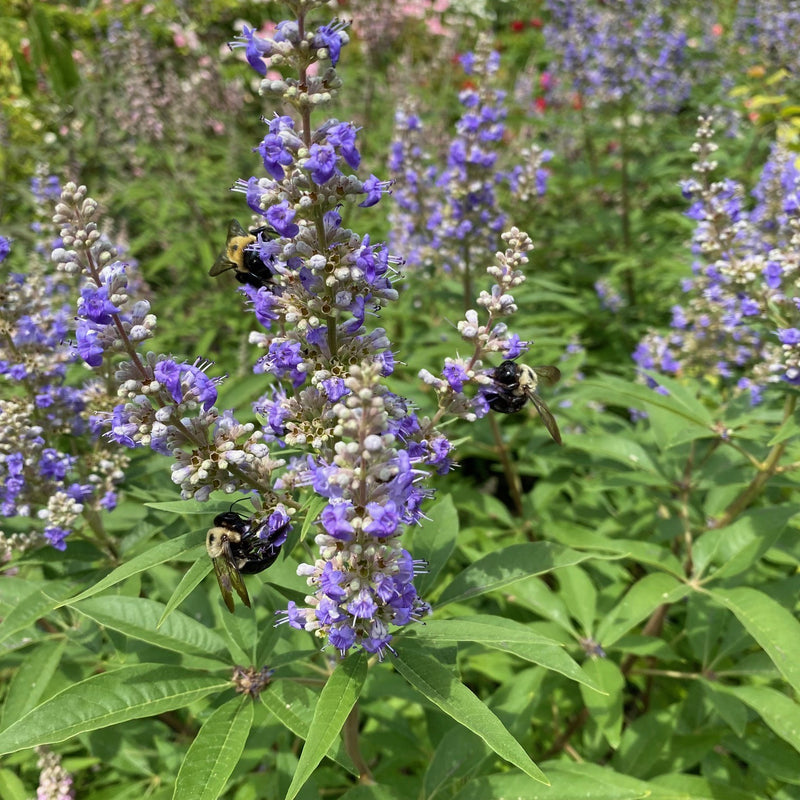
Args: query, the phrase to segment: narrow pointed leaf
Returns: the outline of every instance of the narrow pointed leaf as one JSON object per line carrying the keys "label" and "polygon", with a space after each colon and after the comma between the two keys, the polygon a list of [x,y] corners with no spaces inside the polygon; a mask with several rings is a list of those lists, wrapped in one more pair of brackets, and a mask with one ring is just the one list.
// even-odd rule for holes
{"label": "narrow pointed leaf", "polygon": [[427,512],[429,519],[423,521],[421,526],[414,529],[413,547],[412,551],[417,558],[427,561],[427,570],[415,579],[415,585],[420,596],[427,595],[436,584],[436,579],[455,548],[459,527],[458,515],[452,499],[448,494]]}
{"label": "narrow pointed leaf", "polygon": [[783,693],[765,686],[726,686],[710,684],[715,690],[724,692],[734,696],[757,712],[768,726],[779,736],[800,752],[800,705],[794,700]]}
{"label": "narrow pointed leaf", "polygon": [[204,579],[208,575],[212,568],[212,561],[208,558],[201,558],[194,562],[187,572],[184,575],[165,606],[157,627],[161,626],[174,609],[178,607],[183,601]]}
{"label": "narrow pointed leaf", "polygon": [[406,640],[402,651],[394,661],[395,667],[406,680],[432,702],[459,723],[479,736],[498,755],[536,780],[548,784],[546,776],[531,759],[516,739],[512,736],[493,712],[479,699],[449,670],[442,665],[439,660],[412,645],[410,641]]}
{"label": "narrow pointed leaf", "polygon": [[70,599],[71,603],[90,597],[137,574],[151,569],[155,566],[173,559],[194,547],[198,547],[205,539],[205,531],[194,531],[155,545],[144,553],[131,559],[114,570],[95,584],[80,594]]}
{"label": "narrow pointed leaf", "polygon": [[635,583],[613,610],[603,618],[596,631],[596,638],[605,647],[609,647],[641,621],[648,617],[658,606],[680,600],[690,592],[690,587],[667,573],[651,573]]}
{"label": "narrow pointed leaf", "polygon": [[782,675],[791,685],[795,691],[800,693],[800,623],[787,609],[765,594],[749,587],[740,587],[731,589],[716,588],[709,592],[709,596],[732,611],[748,632],[765,651]]}
{"label": "narrow pointed leaf", "polygon": [[206,695],[227,689],[231,685],[229,679],[211,676],[181,667],[158,664],[137,664],[90,677],[61,691],[0,732],[0,755],[40,745],[63,741],[84,733],[134,719],[149,717],[185,706]]}
{"label": "narrow pointed leaf", "polygon": [[358,698],[367,674],[367,656],[363,650],[351,655],[339,664],[326,683],[319,698],[307,738],[285,800],[293,800],[331,747],[342,728]]}
{"label": "narrow pointed leaf", "polygon": [[536,782],[524,775],[511,773],[490,775],[471,779],[459,793],[455,796],[454,800],[487,800],[491,798],[503,798],[503,800],[526,800],[641,800],[652,797],[647,784],[607,770],[608,774],[601,782],[596,775],[583,775],[560,772],[557,764],[552,769],[548,768],[547,774],[553,783],[549,787]]}
{"label": "narrow pointed leaf", "polygon": [[566,652],[562,644],[557,641],[532,632],[524,625],[515,621],[490,615],[477,615],[472,617],[443,620],[432,620],[413,628],[416,638],[444,642],[471,641],[514,654],[526,660],[562,674],[597,691],[603,691]]}
{"label": "narrow pointed leaf", "polygon": [[248,697],[236,696],[215,710],[202,727],[190,747],[178,773],[173,796],[177,800],[188,798],[195,800],[215,800],[222,795],[226,784],[238,763],[243,751],[252,726],[254,714],[254,702]]}
{"label": "narrow pointed leaf", "polygon": [[179,653],[184,653],[219,660],[227,664],[227,649],[223,640],[215,631],[180,612],[174,612],[159,629],[159,621],[163,617],[164,605],[146,598],[118,596],[105,596],[97,598],[91,598],[70,606],[102,625],[144,642]]}
{"label": "narrow pointed leaf", "polygon": [[[308,738],[311,727],[317,695],[307,687],[292,681],[280,680],[272,683],[260,696],[260,700],[285,727],[304,741]],[[336,762],[355,775],[359,775],[345,751],[340,741],[334,741],[326,753],[327,757]]]}
{"label": "narrow pointed leaf", "polygon": [[598,558],[597,554],[579,553],[561,545],[548,542],[539,542],[512,545],[501,550],[493,552],[475,562],[458,574],[446,588],[436,604],[437,608],[451,602],[461,602],[485,593],[496,590],[528,577],[551,571],[559,567],[577,563],[592,558]]}
{"label": "narrow pointed leaf", "polygon": [[589,659],[584,666],[584,670],[602,690],[591,692],[581,687],[581,693],[586,707],[611,747],[615,749],[619,746],[623,722],[623,693],[625,686],[625,678],[617,665],[609,659]]}
{"label": "narrow pointed leaf", "polygon": [[50,680],[57,669],[68,641],[64,638],[41,642],[26,658],[24,667],[16,671],[10,682],[2,708],[2,727],[7,727],[11,723],[17,720],[37,705]]}
{"label": "narrow pointed leaf", "polygon": [[656,379],[672,392],[668,395],[663,395],[643,385],[610,376],[588,379],[581,384],[581,388],[588,390],[593,397],[604,404],[611,404],[645,410],[650,406],[662,409],[684,422],[703,429],[708,432],[712,422],[709,411],[683,388],[676,390],[678,383],[659,374]]}
{"label": "narrow pointed leaf", "polygon": [[36,589],[24,596],[24,601],[17,604],[5,617],[0,625],[0,642],[4,642],[18,632],[24,630],[51,611],[58,607],[63,599],[71,594],[76,589],[73,583],[66,581],[51,581],[46,588]]}

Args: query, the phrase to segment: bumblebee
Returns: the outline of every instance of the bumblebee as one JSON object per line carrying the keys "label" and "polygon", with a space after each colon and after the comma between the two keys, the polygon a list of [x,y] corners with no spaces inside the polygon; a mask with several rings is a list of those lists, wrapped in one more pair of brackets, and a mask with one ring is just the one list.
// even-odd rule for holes
{"label": "bumblebee", "polygon": [[218,514],[214,520],[214,526],[207,532],[206,545],[208,554],[211,559],[223,599],[230,612],[234,613],[234,601],[231,589],[235,590],[244,604],[251,608],[250,599],[242,575],[259,573],[273,564],[277,558],[288,531],[288,524],[271,533],[264,521],[254,528],[251,520],[233,511]]}
{"label": "bumblebee", "polygon": [[229,223],[225,248],[220,254],[209,271],[210,276],[215,276],[232,269],[237,280],[241,283],[259,288],[273,283],[274,273],[261,257],[257,251],[249,246],[259,242],[259,237],[263,235],[263,239],[270,240],[278,237],[278,233],[268,226],[263,226],[250,231],[245,230],[235,218]]}
{"label": "bumblebee", "polygon": [[549,386],[555,383],[561,378],[560,371],[554,366],[529,366],[510,360],[506,360],[490,373],[495,384],[484,391],[490,409],[502,413],[515,413],[521,410],[529,399],[532,402],[550,435],[556,443],[561,444],[562,440],[555,418],[536,391],[540,380]]}

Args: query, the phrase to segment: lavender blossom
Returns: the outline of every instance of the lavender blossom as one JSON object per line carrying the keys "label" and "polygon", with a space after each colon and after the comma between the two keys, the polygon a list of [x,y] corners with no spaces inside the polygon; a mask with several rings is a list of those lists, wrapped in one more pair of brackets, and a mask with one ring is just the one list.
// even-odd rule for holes
{"label": "lavender blossom", "polygon": [[61,226],[62,246],[55,249],[52,256],[60,271],[84,277],[77,309],[76,351],[89,366],[103,369],[109,377],[112,373],[120,402],[112,411],[95,416],[106,429],[111,440],[128,447],[146,446],[173,458],[172,481],[179,485],[183,496],[204,500],[215,490],[247,492],[270,486],[272,471],[282,463],[273,460],[263,442],[264,434],[251,423],[239,423],[230,411],[220,412],[215,405],[220,377],[210,378],[207,373],[212,365],[210,361],[178,362],[168,356],[149,353],[141,357],[137,348],[151,336],[157,322],[146,300],[133,300],[127,289],[135,275],[129,265],[114,259],[115,253],[97,232],[98,205],[86,195],[86,188],[67,184],[56,207],[55,222]]}
{"label": "lavender blossom", "polygon": [[426,152],[423,144],[425,135],[420,115],[408,104],[396,112],[396,131],[389,162],[398,185],[396,194],[398,211],[392,214],[392,246],[404,249],[410,264],[460,273],[464,276],[466,305],[472,299],[471,272],[483,257],[496,249],[499,235],[506,225],[508,215],[498,202],[497,187],[507,182],[515,199],[524,202],[545,192],[546,174],[543,165],[552,155],[535,147],[522,148],[519,163],[510,167],[501,163],[507,112],[504,92],[495,87],[495,76],[499,67],[499,54],[491,50],[488,37],[480,37],[475,52],[462,55],[462,67],[477,85],[465,88],[458,96],[464,111],[456,124],[455,135],[444,154],[445,166],[439,170],[440,154]]}
{"label": "lavender blossom", "polygon": [[[93,409],[109,407],[110,399],[103,383],[94,378],[78,380],[74,367],[79,356],[69,344],[74,315],[65,301],[73,287],[69,275],[47,275],[43,264],[35,254],[27,257],[25,273],[14,271],[13,255],[2,283],[3,319],[0,329],[0,378],[12,388],[0,403],[0,515],[10,519],[10,528],[0,534],[0,558],[7,559],[13,550],[21,551],[46,543],[62,551],[74,530],[99,525],[97,511],[116,506],[116,487],[124,475],[128,457],[99,441]],[[25,532],[13,531],[21,526],[13,518],[26,519]],[[51,178],[44,184],[52,194],[57,183]],[[63,442],[69,442],[69,450],[65,452]],[[31,526],[30,519],[39,520]]]}
{"label": "lavender blossom", "polygon": [[685,102],[691,90],[692,75],[687,57],[687,35],[678,5],[674,0],[662,0],[656,3],[645,0],[624,0],[618,3],[599,4],[583,0],[547,0],[550,19],[544,30],[549,48],[558,55],[547,71],[559,79],[550,83],[551,94],[567,89],[576,92],[583,103],[593,106],[624,101],[646,111],[674,111]]}
{"label": "lavender blossom", "polygon": [[45,747],[37,747],[36,751],[38,756],[37,765],[40,771],[39,784],[37,791],[37,800],[74,800],[73,780],[71,775],[65,770],[61,763],[61,757]]}
{"label": "lavender blossom", "polygon": [[313,590],[304,609],[291,603],[282,616],[291,626],[312,632],[342,654],[355,645],[382,656],[391,648],[390,626],[407,624],[428,612],[428,605],[417,596],[411,580],[419,567],[398,542],[404,526],[420,521],[422,501],[431,493],[420,485],[431,469],[447,471],[449,446],[442,435],[430,430],[425,437],[407,402],[389,392],[384,382],[394,369],[394,355],[384,329],[366,326],[367,317],[398,297],[392,283],[399,263],[384,246],[343,227],[339,206],[348,202],[362,206],[375,205],[392,185],[373,175],[363,181],[352,172],[361,162],[354,125],[331,119],[312,129],[309,112],[328,100],[339,83],[333,67],[348,37],[338,22],[301,35],[301,20],[279,24],[273,42],[248,45],[266,61],[304,71],[307,50],[332,64],[322,79],[263,79],[261,91],[295,109],[299,122],[289,116],[274,117],[260,149],[267,176],[239,181],[236,188],[246,193],[248,204],[278,231],[271,264],[275,273],[274,286],[242,288],[263,330],[253,331],[249,340],[263,352],[254,369],[292,389],[270,389],[253,406],[261,419],[265,438],[272,446],[302,448],[307,458],[289,461],[271,487],[278,493],[308,486],[329,501],[317,520],[319,557],[298,569]]}
{"label": "lavender blossom", "polygon": [[486,269],[487,274],[496,281],[489,291],[481,291],[477,299],[477,304],[487,316],[482,323],[479,310],[469,309],[457,326],[461,338],[470,346],[471,352],[468,356],[446,359],[440,378],[426,370],[420,370],[420,378],[434,389],[438,398],[438,410],[433,419],[426,422],[423,428],[434,427],[443,416],[454,416],[473,421],[487,414],[489,410],[487,395],[493,389],[492,370],[483,365],[486,358],[498,354],[504,359],[515,359],[527,350],[531,343],[520,339],[518,335],[510,332],[506,319],[515,314],[518,309],[512,292],[525,281],[524,267],[528,262],[527,253],[534,248],[529,236],[513,227],[501,235],[507,246],[506,250],[495,254],[495,263]]}
{"label": "lavender blossom", "polygon": [[757,64],[766,64],[772,69],[784,68],[791,72],[797,73],[800,68],[797,44],[800,39],[800,2],[794,0],[738,0],[733,27],[734,36],[741,45],[737,54],[739,58],[748,53]]}
{"label": "lavender blossom", "polygon": [[797,385],[800,374],[800,352],[794,334],[800,323],[797,295],[800,235],[800,175],[792,153],[776,144],[753,193],[757,204],[748,209],[743,187],[732,181],[711,179],[715,170],[713,132],[710,119],[702,120],[694,150],[697,156],[696,177],[683,183],[684,194],[691,203],[687,216],[697,221],[692,250],[696,257],[691,278],[683,282],[687,302],[673,308],[672,331],[668,336],[651,330],[633,355],[640,367],[673,374],[680,373],[715,375],[739,390],[748,390],[754,403],[761,401],[765,388],[782,380]]}

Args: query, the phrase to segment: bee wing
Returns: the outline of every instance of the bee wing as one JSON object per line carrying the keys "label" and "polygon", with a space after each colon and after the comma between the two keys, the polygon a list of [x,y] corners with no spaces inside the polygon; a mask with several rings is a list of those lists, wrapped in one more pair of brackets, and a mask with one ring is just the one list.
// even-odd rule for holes
{"label": "bee wing", "polygon": [[212,559],[214,569],[223,599],[229,611],[233,614],[235,605],[231,590],[233,588],[247,607],[251,607],[250,599],[243,579],[233,560],[230,550],[226,543],[224,555]]}
{"label": "bee wing", "polygon": [[228,270],[236,268],[236,264],[227,257],[227,248],[221,252],[209,271],[209,276],[216,276]]}
{"label": "bee wing", "polygon": [[562,441],[559,429],[556,421],[553,415],[540,396],[535,391],[528,391],[527,395],[535,407],[547,430],[550,435],[557,444],[561,445]]}
{"label": "bee wing", "polygon": [[534,366],[533,369],[545,385],[552,385],[556,383],[560,380],[561,376],[560,370],[554,366],[551,365],[547,366]]}

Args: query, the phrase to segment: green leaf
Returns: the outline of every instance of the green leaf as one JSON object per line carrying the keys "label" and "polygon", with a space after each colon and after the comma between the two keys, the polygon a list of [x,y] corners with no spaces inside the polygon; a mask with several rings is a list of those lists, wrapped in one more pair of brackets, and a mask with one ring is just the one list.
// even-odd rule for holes
{"label": "green leaf", "polygon": [[144,598],[112,595],[88,599],[70,606],[80,613],[94,620],[99,624],[145,642],[174,652],[195,655],[228,663],[226,646],[221,637],[205,625],[177,611],[171,614],[159,628],[164,611],[164,604]]}
{"label": "green leaf", "polygon": [[21,780],[15,773],[7,769],[0,769],[0,797],[4,800],[29,800],[30,794]]}
{"label": "green leaf", "polygon": [[772,688],[761,686],[727,686],[712,684],[713,688],[732,695],[755,710],[772,731],[800,752],[800,707],[795,701],[784,694]]}
{"label": "green leaf", "polygon": [[[201,531],[193,531],[170,540],[156,545],[140,555],[133,558],[114,570],[91,587],[68,601],[71,604],[92,596],[132,576],[151,569],[156,566],[166,562],[205,542],[206,530]],[[67,604],[63,600],[60,605]]]}
{"label": "green leaf", "polygon": [[17,670],[11,680],[2,708],[2,727],[7,727],[35,707],[42,696],[50,680],[55,673],[68,641],[62,638],[45,641],[36,646],[26,657],[23,667]]}
{"label": "green leaf", "polygon": [[[275,680],[260,694],[260,700],[278,720],[284,726],[301,739],[307,740],[312,723],[314,710],[318,697],[312,690],[307,687],[290,680]],[[326,756],[355,775],[359,775],[343,748],[341,741],[335,741],[328,749]]]}
{"label": "green leaf", "polygon": [[[424,776],[421,797],[432,797],[440,791],[446,796],[448,786],[454,782],[474,773],[489,751],[484,742],[476,735],[462,726],[454,724],[440,737],[435,751],[429,761]],[[526,775],[526,780],[532,781]]]}
{"label": "green leaf", "polygon": [[730,578],[747,570],[769,550],[782,534],[788,522],[799,510],[797,505],[785,504],[771,507],[750,509],[739,516],[731,525],[706,532],[695,544],[692,554],[696,572],[701,574],[712,560],[720,565],[713,573],[713,579]]}
{"label": "green leaf", "polygon": [[[613,538],[580,526],[564,522],[547,529],[548,537],[568,547],[576,549],[592,548],[604,552],[612,553],[616,557],[629,557],[643,564],[650,565],[667,571],[678,577],[684,577],[683,568],[678,560],[667,548],[651,543],[628,539]],[[610,557],[601,554],[599,557],[606,558]]]}
{"label": "green leaf", "polygon": [[602,691],[599,687],[566,652],[560,642],[532,632],[528,627],[516,621],[489,615],[478,615],[469,617],[440,620],[436,619],[427,621],[425,625],[414,626],[413,631],[416,638],[442,642],[463,641],[477,642],[496,649],[514,654],[526,660],[562,674],[597,691]]}
{"label": "green leaf", "polygon": [[748,587],[729,589],[717,588],[709,591],[709,595],[717,602],[731,610],[749,633],[765,651],[782,675],[791,685],[796,692],[800,692],[800,622],[784,607],[763,593]]}
{"label": "green leaf", "polygon": [[578,566],[573,566],[560,569],[557,575],[559,594],[564,601],[572,617],[580,623],[584,634],[591,634],[595,626],[597,592],[591,579],[585,570]]}
{"label": "green leaf", "polygon": [[174,609],[178,607],[183,601],[204,579],[212,569],[212,561],[208,558],[201,558],[194,562],[185,574],[172,594],[163,611],[162,615],[157,624],[157,629],[161,626]]}
{"label": "green leaf", "polygon": [[153,716],[185,706],[206,695],[230,688],[230,679],[210,676],[180,667],[160,664],[137,664],[93,676],[70,686],[47,700],[0,733],[0,755],[40,745],[60,742],[87,732],[130,720]]}
{"label": "green leaf", "polygon": [[661,605],[675,602],[690,593],[690,586],[665,573],[652,573],[645,576],[634,584],[615,608],[601,620],[597,629],[596,638],[604,647],[608,648]]}
{"label": "green leaf", "polygon": [[652,789],[651,800],[767,800],[764,795],[755,793],[751,787],[745,787],[739,788],[731,785],[731,781],[717,781],[696,775],[680,774],[675,774],[660,775],[650,780],[649,785]]}
{"label": "green leaf", "polygon": [[626,726],[619,745],[612,757],[613,767],[623,773],[638,776],[647,775],[659,759],[659,755],[670,747],[675,733],[675,722],[674,713],[665,709],[645,713]]}
{"label": "green leaf", "polygon": [[583,670],[602,691],[587,691],[584,687],[580,688],[585,705],[611,747],[616,749],[620,742],[623,719],[623,692],[625,685],[625,680],[618,666],[608,659],[592,659],[584,663]]}
{"label": "green leaf", "polygon": [[173,796],[177,800],[188,798],[195,800],[216,800],[223,793],[226,783],[236,767],[242,754],[253,723],[254,707],[252,699],[246,696],[236,696],[215,710],[203,725],[190,747],[178,773]]}
{"label": "green leaf", "polygon": [[590,558],[597,558],[597,554],[582,554],[560,545],[548,542],[537,542],[512,545],[491,553],[475,562],[459,573],[445,589],[436,604],[437,608],[452,602],[461,602],[491,591],[499,589],[528,577],[544,573],[563,566],[579,563]]}
{"label": "green leaf", "polygon": [[701,684],[707,696],[718,715],[732,730],[736,736],[741,737],[745,735],[748,715],[745,705],[736,698],[725,692],[717,691],[718,685],[704,680]]}
{"label": "green leaf", "polygon": [[35,589],[24,596],[24,600],[18,603],[5,617],[0,625],[0,642],[4,642],[10,637],[33,624],[39,619],[62,604],[64,598],[69,596],[75,590],[75,585],[68,581],[50,581],[41,589]]}
{"label": "green leaf", "polygon": [[307,738],[285,800],[293,800],[331,747],[346,721],[358,698],[367,674],[367,654],[363,651],[358,651],[340,662],[324,686],[316,707]]}
{"label": "green leaf", "polygon": [[427,571],[415,578],[415,585],[419,594],[423,596],[428,595],[436,583],[437,577],[455,549],[459,528],[458,515],[451,496],[447,494],[427,512],[428,519],[424,520],[421,526],[414,529],[413,544],[410,549],[417,558],[427,561]]}
{"label": "green leaf", "polygon": [[145,507],[160,511],[165,511],[177,515],[201,515],[206,518],[210,518],[214,515],[209,509],[209,503],[195,500],[180,500],[176,501],[152,502],[143,503]]}
{"label": "green leaf", "polygon": [[544,774],[529,757],[517,740],[510,734],[493,712],[436,659],[421,649],[414,648],[409,639],[405,644],[402,651],[394,660],[395,667],[406,680],[437,706],[459,723],[479,736],[499,756],[520,769],[532,778],[545,784],[550,784]]}
{"label": "green leaf", "polygon": [[638,470],[646,472],[658,477],[661,482],[667,484],[667,480],[650,457],[646,450],[636,442],[616,435],[593,435],[583,434],[578,437],[573,437],[569,443],[572,448],[582,450],[594,456],[608,458],[623,464],[633,470]]}
{"label": "green leaf", "polygon": [[597,379],[589,379],[582,382],[581,388],[590,390],[593,398],[606,405],[611,404],[626,408],[631,407],[646,411],[650,408],[658,408],[668,413],[681,423],[701,429],[706,434],[710,433],[712,419],[709,410],[678,382],[658,373],[652,378],[670,391],[670,395],[663,395],[648,387],[607,375]]}
{"label": "green leaf", "polygon": [[586,763],[567,766],[561,762],[553,762],[546,765],[550,786],[544,786],[531,780],[525,776],[511,773],[474,778],[456,795],[455,800],[486,800],[490,798],[512,800],[638,800],[651,797],[649,784],[613,771],[609,768]]}

